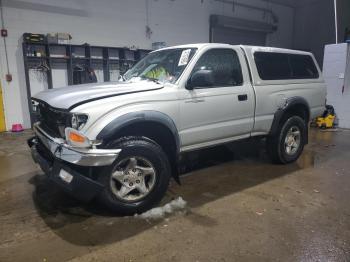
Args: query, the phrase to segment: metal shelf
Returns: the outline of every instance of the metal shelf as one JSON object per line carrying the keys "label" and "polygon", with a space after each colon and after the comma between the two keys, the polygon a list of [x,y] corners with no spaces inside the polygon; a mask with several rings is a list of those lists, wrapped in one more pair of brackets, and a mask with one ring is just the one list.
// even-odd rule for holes
{"label": "metal shelf", "polygon": [[[81,45],[72,44],[44,43],[29,43],[23,42],[22,45],[27,93],[28,105],[32,124],[34,117],[31,105],[31,91],[29,75],[29,69],[33,62],[43,60],[45,60],[47,65],[50,69],[46,71],[47,77],[47,85],[49,89],[53,89],[51,62],[55,65],[57,63],[66,64],[68,79],[68,85],[74,85],[73,80],[73,70],[75,65],[80,61],[84,66],[92,68],[97,64],[102,65],[104,79],[104,83],[110,81],[110,72],[111,74],[110,64],[113,68],[117,64],[120,74],[124,74],[130,67],[140,60],[143,56],[151,51],[144,49],[132,50],[127,48],[119,47],[91,46],[87,44]],[[61,57],[55,56],[50,56],[51,51],[50,48],[55,49],[55,47],[62,48],[62,52],[65,55]],[[45,56],[34,56],[28,55],[28,52],[33,52],[38,49]],[[98,58],[90,54],[93,52],[99,51],[100,48],[102,57]],[[78,50],[82,51],[80,53],[85,55],[85,57],[74,57],[74,52]],[[126,59],[131,56],[135,59]]]}
{"label": "metal shelf", "polygon": [[48,57],[46,56],[27,56],[26,59],[29,60],[37,60],[48,59]]}
{"label": "metal shelf", "polygon": [[68,60],[71,58],[69,57],[57,57],[53,56],[55,57],[51,56],[50,55],[49,59],[54,60]]}

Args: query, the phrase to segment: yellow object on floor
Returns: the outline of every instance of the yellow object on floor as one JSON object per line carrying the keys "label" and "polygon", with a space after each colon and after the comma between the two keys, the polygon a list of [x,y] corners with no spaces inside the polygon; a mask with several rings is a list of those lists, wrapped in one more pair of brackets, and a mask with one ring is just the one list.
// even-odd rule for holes
{"label": "yellow object on floor", "polygon": [[1,83],[0,86],[0,132],[2,132],[6,131],[5,117],[4,112],[3,101],[2,90]]}
{"label": "yellow object on floor", "polygon": [[332,128],[334,123],[335,115],[332,115],[330,114],[325,117],[318,117],[316,121],[317,126],[320,128]]}
{"label": "yellow object on floor", "polygon": [[334,123],[336,116],[336,114],[333,106],[331,105],[326,105],[325,107],[326,109],[322,115],[322,116],[316,118],[314,122],[314,125],[320,128],[332,128],[334,127]]}

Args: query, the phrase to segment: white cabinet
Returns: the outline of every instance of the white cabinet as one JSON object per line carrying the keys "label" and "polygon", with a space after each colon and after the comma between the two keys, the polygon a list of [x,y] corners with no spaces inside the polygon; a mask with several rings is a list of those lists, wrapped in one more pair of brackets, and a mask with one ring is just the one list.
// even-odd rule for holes
{"label": "white cabinet", "polygon": [[341,44],[336,44],[326,45],[325,49],[323,67],[323,74],[325,81],[327,85],[327,104],[333,105],[335,109],[336,114],[339,121],[339,127],[344,128],[350,128],[350,43],[343,43]]}

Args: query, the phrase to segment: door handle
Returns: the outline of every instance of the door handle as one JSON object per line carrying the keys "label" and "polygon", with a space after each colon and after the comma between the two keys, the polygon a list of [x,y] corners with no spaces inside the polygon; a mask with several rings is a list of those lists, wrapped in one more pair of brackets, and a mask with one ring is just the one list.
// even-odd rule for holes
{"label": "door handle", "polygon": [[248,98],[247,94],[240,94],[242,95],[238,95],[238,100],[241,101],[246,101]]}

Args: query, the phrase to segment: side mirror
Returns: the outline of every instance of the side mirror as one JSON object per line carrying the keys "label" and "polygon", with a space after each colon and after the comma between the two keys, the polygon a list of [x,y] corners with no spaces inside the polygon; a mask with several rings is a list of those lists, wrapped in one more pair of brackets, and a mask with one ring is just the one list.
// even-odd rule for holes
{"label": "side mirror", "polygon": [[202,69],[195,72],[188,81],[186,85],[186,89],[191,90],[192,90],[195,88],[201,88],[213,86],[214,80],[213,74],[212,70],[206,70]]}

